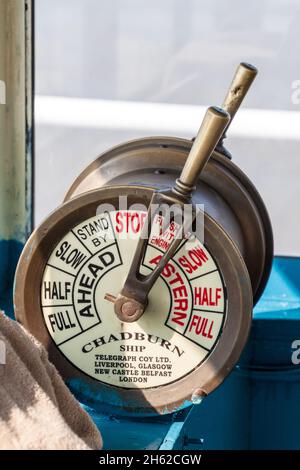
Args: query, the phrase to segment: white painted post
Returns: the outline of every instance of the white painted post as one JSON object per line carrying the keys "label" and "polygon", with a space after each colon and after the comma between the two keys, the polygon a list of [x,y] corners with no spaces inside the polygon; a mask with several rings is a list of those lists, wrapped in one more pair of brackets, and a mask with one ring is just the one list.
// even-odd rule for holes
{"label": "white painted post", "polygon": [[32,0],[0,0],[0,7],[0,308],[6,306],[6,295],[3,289],[10,290],[13,282],[14,268],[18,254],[31,229],[32,198],[32,78],[31,74],[32,66]]}

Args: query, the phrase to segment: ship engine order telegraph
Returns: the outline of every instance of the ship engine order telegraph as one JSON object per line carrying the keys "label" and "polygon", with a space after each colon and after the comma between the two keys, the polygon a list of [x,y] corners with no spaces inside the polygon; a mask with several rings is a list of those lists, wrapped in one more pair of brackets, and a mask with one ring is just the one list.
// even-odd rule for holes
{"label": "ship engine order telegraph", "polygon": [[253,66],[242,63],[238,68],[222,107],[209,107],[196,137],[193,141],[178,138],[156,137],[135,140],[118,146],[106,152],[89,165],[73,183],[61,205],[33,232],[24,249],[17,268],[15,287],[16,318],[45,345],[52,360],[78,398],[87,404],[146,415],[170,412],[197,402],[216,388],[230,372],[238,360],[247,339],[251,323],[253,305],[260,297],[269,275],[273,254],[272,231],[268,215],[260,195],[247,177],[232,161],[223,144],[225,133],[257,72]]}

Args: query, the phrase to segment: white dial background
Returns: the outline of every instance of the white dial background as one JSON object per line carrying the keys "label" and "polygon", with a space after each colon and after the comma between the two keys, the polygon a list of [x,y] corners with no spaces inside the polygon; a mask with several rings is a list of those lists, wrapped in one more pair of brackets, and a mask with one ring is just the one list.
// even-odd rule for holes
{"label": "white dial background", "polygon": [[[219,268],[206,248],[195,238],[185,241],[168,264],[150,292],[148,305],[144,314],[137,322],[129,323],[121,322],[114,313],[114,304],[104,299],[106,294],[117,296],[121,289],[127,274],[146,213],[134,211],[114,211],[95,216],[77,225],[57,244],[50,257],[44,271],[41,288],[41,306],[48,332],[63,355],[76,367],[86,374],[101,382],[124,388],[149,388],[169,384],[188,374],[207,358],[219,339],[226,316],[226,291]],[[153,228],[142,269],[145,275],[155,266],[173,235],[169,228],[163,235],[159,234],[160,220],[158,216]]]}

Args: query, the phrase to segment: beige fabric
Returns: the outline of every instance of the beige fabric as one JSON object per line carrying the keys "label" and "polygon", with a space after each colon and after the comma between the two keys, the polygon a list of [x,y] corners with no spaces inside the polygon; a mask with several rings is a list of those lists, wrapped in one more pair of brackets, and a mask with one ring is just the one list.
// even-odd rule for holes
{"label": "beige fabric", "polygon": [[[49,362],[47,353],[43,346],[15,321],[9,319],[0,312],[0,352],[5,344],[6,352],[6,365],[0,365],[0,449],[100,449],[102,445],[102,439],[96,427],[90,418],[82,409],[65,385],[54,366]],[[3,351],[0,357],[0,362],[3,362]]]}

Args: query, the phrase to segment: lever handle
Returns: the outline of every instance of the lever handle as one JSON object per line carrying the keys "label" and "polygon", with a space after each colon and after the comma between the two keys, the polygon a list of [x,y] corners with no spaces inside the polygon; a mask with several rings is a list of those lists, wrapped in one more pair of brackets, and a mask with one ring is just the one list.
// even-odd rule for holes
{"label": "lever handle", "polygon": [[231,119],[230,124],[246,95],[258,72],[257,68],[250,64],[242,62],[239,65],[234,76],[224,100],[222,106],[222,108],[230,114]]}
{"label": "lever handle", "polygon": [[193,190],[200,174],[220,139],[220,138],[227,127],[230,120],[230,116],[229,113],[222,109],[217,107],[210,107],[207,110],[197,135],[191,149],[180,176],[175,183],[174,191],[188,197]]}
{"label": "lever handle", "polygon": [[[182,204],[190,197],[195,186],[199,175],[208,160],[230,120],[230,115],[225,111],[216,107],[210,107],[206,112],[197,136],[193,144],[181,174],[170,194],[170,190],[162,191],[155,191],[150,202],[147,218],[144,223],[144,227],[138,242],[128,274],[120,293],[116,298],[110,295],[106,295],[107,300],[114,302],[114,309],[116,314],[121,321],[132,322],[138,320],[143,313],[147,305],[148,294],[160,274],[183,240],[179,237],[174,237],[166,251],[153,271],[146,276],[140,274],[140,268],[142,260],[147,248],[148,240],[151,230],[151,208],[157,206],[172,202]],[[186,225],[185,219],[182,225]]]}

